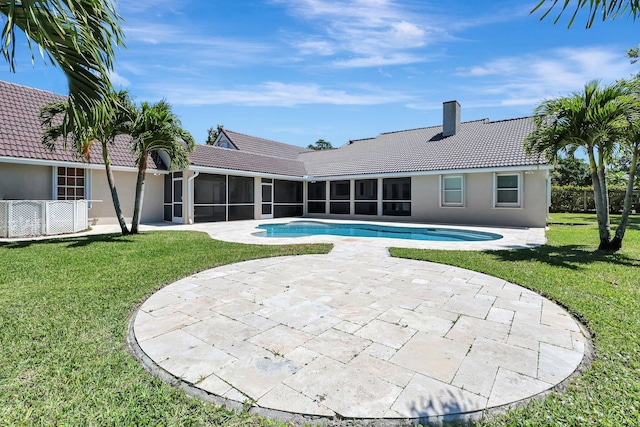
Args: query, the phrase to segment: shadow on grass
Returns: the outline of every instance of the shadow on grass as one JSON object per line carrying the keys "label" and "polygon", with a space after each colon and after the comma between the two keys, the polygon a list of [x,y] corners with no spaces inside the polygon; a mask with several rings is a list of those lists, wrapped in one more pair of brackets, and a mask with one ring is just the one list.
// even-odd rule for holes
{"label": "shadow on grass", "polygon": [[78,237],[56,238],[37,240],[28,240],[9,242],[0,242],[0,249],[19,249],[35,246],[52,245],[50,244],[62,245],[71,248],[85,247],[94,243],[113,243],[132,242],[132,236],[124,236],[118,233],[112,234],[103,234]]}
{"label": "shadow on grass", "polygon": [[547,264],[552,266],[576,270],[581,270],[581,265],[587,265],[595,263],[605,263],[622,266],[633,267],[640,267],[640,261],[627,256],[623,254],[603,251],[598,251],[586,250],[584,246],[576,245],[551,246],[546,245],[540,247],[507,251],[486,251],[486,253],[493,257],[503,261],[535,261]]}

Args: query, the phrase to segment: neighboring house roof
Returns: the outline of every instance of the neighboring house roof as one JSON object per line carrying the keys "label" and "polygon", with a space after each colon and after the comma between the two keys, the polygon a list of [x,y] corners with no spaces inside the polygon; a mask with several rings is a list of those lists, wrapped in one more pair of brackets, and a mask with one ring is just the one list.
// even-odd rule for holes
{"label": "neighboring house roof", "polygon": [[526,154],[523,147],[524,138],[535,127],[530,117],[522,118],[492,122],[487,119],[461,123],[456,134],[448,137],[442,137],[442,126],[437,126],[396,132],[384,133],[374,138],[352,141],[338,149],[301,154],[298,159],[305,163],[307,174],[314,177],[428,171],[528,166],[544,164],[544,160]]}
{"label": "neighboring house roof", "polygon": [[[41,141],[42,129],[40,123],[39,114],[42,107],[48,103],[66,101],[67,97],[49,92],[5,82],[0,81],[0,157],[4,156],[22,159],[44,160],[66,162],[80,162],[92,164],[103,164],[100,144],[95,144],[91,150],[89,163],[75,154],[70,140],[68,150],[63,150],[61,141],[57,145],[55,151],[51,151],[44,147]],[[109,154],[112,167],[137,167],[129,146],[130,137],[122,136],[117,138],[114,144],[109,146]],[[150,158],[148,168],[156,170],[156,164]]]}
{"label": "neighboring house roof", "polygon": [[309,149],[301,147],[270,140],[252,136],[224,129],[222,131],[233,145],[240,151],[241,151],[289,159],[296,159],[299,154],[314,151]]}
{"label": "neighboring house roof", "polygon": [[217,168],[260,173],[280,175],[301,177],[306,174],[304,163],[293,159],[263,155],[231,149],[198,144],[190,157],[191,165],[195,166]]}

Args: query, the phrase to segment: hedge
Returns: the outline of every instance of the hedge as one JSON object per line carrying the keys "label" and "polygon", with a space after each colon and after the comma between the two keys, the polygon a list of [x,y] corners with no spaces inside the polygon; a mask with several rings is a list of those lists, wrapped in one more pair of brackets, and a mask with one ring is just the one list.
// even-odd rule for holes
{"label": "hedge", "polygon": [[[593,189],[589,187],[563,186],[552,186],[551,191],[551,201],[550,212],[595,212],[595,207]],[[622,211],[626,189],[617,187],[615,188],[609,188],[609,204],[611,213],[619,213]],[[635,189],[632,202],[632,208],[636,213],[640,212],[640,191]]]}

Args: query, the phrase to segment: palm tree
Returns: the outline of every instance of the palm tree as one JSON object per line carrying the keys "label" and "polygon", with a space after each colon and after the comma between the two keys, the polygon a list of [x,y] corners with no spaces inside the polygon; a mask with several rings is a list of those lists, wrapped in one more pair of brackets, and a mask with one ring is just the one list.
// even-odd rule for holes
{"label": "palm tree", "polygon": [[535,110],[534,121],[536,129],[528,135],[524,148],[531,153],[544,154],[551,160],[556,160],[561,153],[572,153],[580,147],[587,151],[593,186],[600,241],[599,250],[611,249],[611,239],[608,191],[606,177],[606,164],[617,143],[625,138],[630,127],[629,117],[638,107],[637,98],[633,95],[629,85],[623,81],[601,88],[598,81],[592,81],[586,84],[583,92],[574,92],[571,96],[543,101]]}
{"label": "palm tree", "polygon": [[[601,12],[603,21],[629,15],[635,20],[640,12],[640,0],[578,0],[571,15],[568,27],[571,27],[578,13],[589,4],[589,11],[587,17],[586,28],[590,28],[599,12]],[[566,10],[569,5],[571,0],[540,0],[538,4],[531,10],[531,14],[535,12],[547,3],[552,3],[543,14],[539,20],[545,19],[558,5],[561,9],[553,23],[557,23]]]}
{"label": "palm tree", "polygon": [[108,151],[108,147],[115,142],[116,137],[129,133],[132,121],[136,113],[135,107],[127,91],[120,91],[116,93],[111,93],[105,101],[111,104],[106,110],[111,113],[102,117],[102,123],[96,123],[96,117],[90,118],[86,117],[82,120],[73,122],[74,126],[64,125],[59,116],[68,112],[69,105],[65,102],[48,103],[41,111],[40,115],[41,123],[44,128],[42,139],[43,144],[51,150],[55,150],[56,144],[61,138],[65,140],[71,138],[76,152],[81,153],[84,159],[90,160],[90,151],[94,143],[99,142],[101,146],[101,151],[115,212],[123,235],[129,234],[119,200]]}
{"label": "palm tree", "polygon": [[117,13],[111,0],[59,0],[37,1],[0,0],[0,12],[8,18],[0,36],[0,51],[9,63],[11,71],[15,71],[14,57],[16,38],[16,27],[23,31],[33,53],[32,41],[39,45],[42,55],[51,63],[60,67],[68,79],[69,96],[67,107],[62,118],[63,133],[67,135],[83,126],[91,126],[92,122],[103,120],[109,113],[110,102],[102,102],[108,98],[112,88],[109,78],[109,72],[113,69],[114,47],[123,45],[123,35],[120,25],[122,19]]}
{"label": "palm tree", "polygon": [[184,169],[189,163],[189,153],[193,151],[195,142],[190,133],[183,129],[180,120],[172,111],[171,106],[164,99],[157,103],[152,105],[146,102],[142,103],[132,124],[130,134],[132,138],[132,150],[135,154],[138,171],[133,218],[130,232],[135,235],[138,231],[144,195],[145,177],[149,156],[153,152],[161,151],[167,154],[170,161],[169,169]]}

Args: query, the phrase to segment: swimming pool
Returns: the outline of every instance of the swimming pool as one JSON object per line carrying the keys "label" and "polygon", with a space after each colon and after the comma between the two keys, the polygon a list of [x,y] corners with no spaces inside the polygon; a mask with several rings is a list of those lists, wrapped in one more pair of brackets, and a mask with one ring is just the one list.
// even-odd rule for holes
{"label": "swimming pool", "polygon": [[266,224],[257,227],[263,230],[253,234],[262,237],[298,237],[316,235],[327,235],[361,237],[376,237],[415,240],[462,242],[497,240],[503,238],[499,234],[469,230],[445,228],[421,228],[355,223],[326,223],[318,221],[294,221],[288,223]]}

